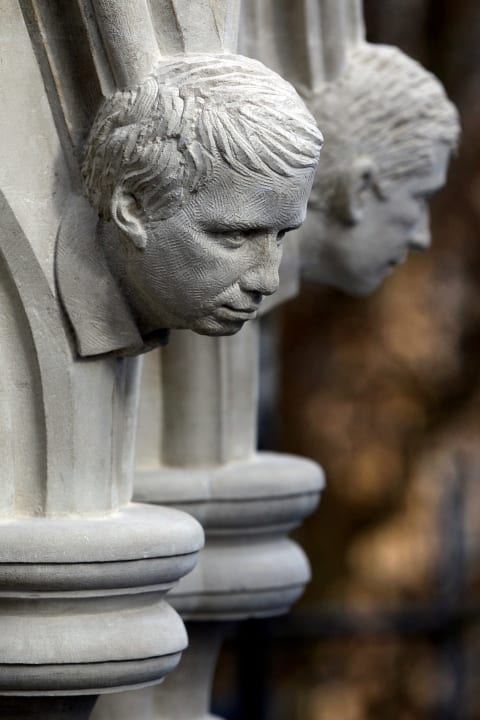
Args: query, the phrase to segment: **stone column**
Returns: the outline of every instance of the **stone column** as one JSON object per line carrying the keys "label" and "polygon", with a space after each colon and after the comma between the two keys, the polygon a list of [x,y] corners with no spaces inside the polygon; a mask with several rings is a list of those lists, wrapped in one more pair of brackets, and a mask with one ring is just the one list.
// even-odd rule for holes
{"label": "stone column", "polygon": [[91,719],[113,720],[171,718],[200,718],[204,720],[220,720],[209,713],[211,689],[219,648],[228,625],[221,622],[192,622],[188,624],[189,646],[183,655],[181,663],[169,680],[163,684],[160,694],[146,689],[132,691],[115,696],[100,698]]}
{"label": "stone column", "polygon": [[[110,718],[177,718],[205,720],[210,717],[210,686],[222,630],[230,621],[285,613],[302,591],[309,578],[309,565],[301,549],[287,535],[316,506],[323,483],[323,474],[316,464],[300,458],[256,452],[258,325],[253,322],[234,337],[212,339],[185,332],[173,332],[167,349],[147,355],[144,361],[144,376],[137,451],[136,499],[184,509],[199,520],[206,530],[207,544],[198,569],[170,600],[188,622],[193,645],[184,668],[160,693],[144,692],[101,699],[94,713],[96,720]],[[160,49],[167,52],[224,52],[233,48],[238,12],[238,2],[203,2],[195,4],[173,1],[151,4]],[[293,245],[284,262],[284,289],[277,301],[296,291],[298,283],[297,249]],[[177,31],[168,30],[170,13],[174,14]]]}
{"label": "stone column", "polygon": [[327,82],[340,76],[345,66],[349,48],[364,40],[363,8],[361,0],[297,0],[293,2],[278,2],[274,0],[245,0],[242,4],[239,44],[239,49],[243,54],[260,60],[299,87],[315,93]]}
{"label": "stone column", "polygon": [[[6,0],[1,28],[7,49],[0,66],[1,107],[0,232],[1,354],[2,492],[0,500],[0,693],[7,713],[27,714],[36,709],[52,718],[70,712],[87,717],[94,695],[156,684],[175,666],[187,640],[182,622],[163,596],[193,565],[204,538],[199,522],[177,510],[131,503],[136,409],[138,393],[138,361],[132,356],[166,342],[170,328],[190,328],[207,335],[232,334],[253,317],[262,299],[276,290],[281,236],[303,219],[322,141],[312,117],[291,86],[259,63],[225,52],[234,46],[239,6],[237,2],[77,0],[65,4]],[[302,566],[287,586],[278,569],[274,612],[284,608],[305,578],[305,561],[290,544],[277,541],[293,518],[283,510],[285,490],[283,474],[266,522],[262,516],[276,462],[251,456],[252,428],[236,442],[237,415],[243,429],[250,413],[252,381],[246,377],[246,397],[237,402],[231,348],[240,353],[243,346],[214,340],[206,351],[196,344],[178,349],[187,356],[187,372],[195,372],[197,351],[204,354],[207,375],[215,358],[223,379],[218,393],[210,376],[198,407],[213,405],[205,437],[201,456],[174,453],[194,434],[192,397],[187,393],[188,414],[175,421],[184,390],[165,398],[165,432],[171,436],[170,463],[179,457],[178,477],[196,482],[208,466],[206,486],[215,498],[217,482],[228,513],[223,533],[223,512],[214,507],[215,552],[225,567],[223,534],[229,541],[239,533],[259,552],[253,579],[228,595],[225,617],[251,611],[250,595],[260,595],[253,614],[271,611],[272,585],[264,586],[264,565],[276,554]],[[196,596],[206,594],[195,582],[180,595],[197,618]],[[240,494],[240,522],[237,517],[237,494],[230,489],[246,471],[246,492]],[[176,369],[166,367],[169,388],[175,385]],[[236,552],[241,567],[248,554],[243,547]],[[227,423],[218,446],[216,442],[221,423]]]}
{"label": "stone column", "polygon": [[[195,646],[188,660],[188,684],[185,672],[165,683],[148,706],[148,713],[137,718],[171,720],[205,720],[209,717],[210,697],[206,688],[210,685],[218,650],[217,639],[212,643],[210,622],[220,624],[215,633],[221,632],[221,624],[253,617],[268,617],[286,612],[302,592],[310,576],[308,562],[302,550],[286,535],[316,507],[323,484],[323,475],[319,467],[309,460],[280,454],[256,452],[256,413],[258,346],[258,325],[252,323],[233,338],[202,338],[189,333],[175,333],[168,348],[146,356],[142,387],[135,492],[137,500],[182,508],[200,520],[206,532],[207,541],[196,568],[168,598],[188,623],[189,635],[195,637]],[[96,720],[112,717],[123,718],[121,697],[104,698],[94,714]],[[208,630],[201,627],[203,622],[209,622]]]}
{"label": "stone column", "polygon": [[[52,696],[53,700],[42,700],[43,717],[64,717],[64,705],[53,696],[88,695],[157,682],[176,665],[187,640],[181,620],[164,600],[165,593],[179,577],[191,570],[202,541],[201,527],[185,514],[130,503],[138,380],[138,360],[109,358],[84,362],[78,360],[49,283],[20,224],[4,195],[0,199],[2,230],[0,244],[2,315],[1,337],[2,423],[3,488],[0,510],[0,631],[3,639],[0,657],[0,695],[21,696],[18,713],[37,707],[25,697]],[[89,703],[79,699],[78,717],[88,716]],[[17,702],[10,698],[6,703],[7,712],[13,712]]]}
{"label": "stone column", "polygon": [[[80,360],[57,296],[54,274],[56,237],[80,227],[71,201],[80,186],[74,148],[81,135],[86,106],[72,83],[67,94],[66,83],[73,66],[65,62],[59,75],[56,71],[68,53],[59,46],[75,28],[63,35],[52,7],[6,0],[2,8],[2,43],[5,49],[0,66],[0,85],[4,99],[0,113],[1,162],[0,177],[0,348],[0,444],[1,464],[0,525],[0,716],[5,718],[88,719],[97,694],[157,683],[176,665],[188,641],[182,621],[165,600],[165,594],[180,577],[191,570],[204,538],[199,524],[182,512],[131,503],[134,440],[138,389],[138,360],[109,356]],[[67,12],[73,24],[83,27],[75,2]],[[72,43],[68,48],[78,60],[86,46]],[[89,224],[80,223],[82,233],[89,233]],[[97,81],[92,75],[90,89],[93,93]]]}

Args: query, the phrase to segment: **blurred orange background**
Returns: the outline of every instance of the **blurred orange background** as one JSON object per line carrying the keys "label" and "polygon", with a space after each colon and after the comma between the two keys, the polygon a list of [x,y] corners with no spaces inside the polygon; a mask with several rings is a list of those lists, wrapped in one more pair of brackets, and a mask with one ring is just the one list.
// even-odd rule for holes
{"label": "blurred orange background", "polygon": [[227,717],[242,720],[475,720],[480,714],[480,472],[480,0],[364,0],[370,41],[394,44],[422,62],[441,79],[462,114],[463,136],[458,155],[451,166],[448,185],[432,202],[433,247],[424,255],[412,256],[370,299],[352,299],[338,292],[305,285],[300,296],[281,310],[280,390],[276,416],[277,449],[311,457],[324,466],[329,484],[318,510],[295,535],[312,561],[313,580],[302,600],[287,619],[244,625],[223,654],[217,684],[218,707],[228,685],[229,659],[237,663],[237,702]]}

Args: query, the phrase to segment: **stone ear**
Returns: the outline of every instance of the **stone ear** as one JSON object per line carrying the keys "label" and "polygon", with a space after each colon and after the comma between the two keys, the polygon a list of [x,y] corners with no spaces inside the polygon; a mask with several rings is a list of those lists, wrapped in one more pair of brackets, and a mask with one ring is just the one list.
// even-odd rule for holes
{"label": "stone ear", "polygon": [[141,211],[134,196],[120,187],[115,189],[112,197],[110,210],[112,219],[117,226],[134,244],[139,249],[145,249],[147,242],[147,236],[143,220],[141,216]]}
{"label": "stone ear", "polygon": [[376,167],[374,162],[368,157],[357,157],[343,177],[339,188],[338,207],[343,221],[349,224],[358,224],[363,218],[365,203],[370,192],[373,192],[376,186]]}

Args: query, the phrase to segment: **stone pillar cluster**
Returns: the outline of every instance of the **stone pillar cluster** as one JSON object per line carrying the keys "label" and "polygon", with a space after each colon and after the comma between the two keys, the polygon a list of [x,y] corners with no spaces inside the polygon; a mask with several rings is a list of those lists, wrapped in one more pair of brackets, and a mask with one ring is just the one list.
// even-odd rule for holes
{"label": "stone pillar cluster", "polygon": [[[254,321],[233,338],[204,338],[188,333],[178,333],[165,351],[150,354],[145,360],[139,419],[135,495],[139,501],[180,508],[195,516],[205,529],[206,543],[195,569],[169,596],[169,600],[186,621],[193,647],[189,651],[189,699],[185,700],[184,674],[176,674],[160,687],[151,691],[153,713],[141,714],[143,694],[137,693],[139,705],[137,717],[194,720],[207,719],[210,702],[208,690],[222,633],[231,621],[276,615],[286,612],[302,592],[310,574],[308,562],[300,547],[287,534],[315,508],[323,485],[323,473],[317,465],[306,459],[281,454],[256,452],[256,417],[258,350],[258,324]],[[102,698],[94,715],[99,718],[124,717],[121,697]],[[101,714],[102,707],[117,708]]]}
{"label": "stone pillar cluster", "polygon": [[[409,60],[397,61],[422,98],[431,85],[432,110],[426,131],[399,138],[395,121],[381,133],[383,146],[350,146],[358,128],[340,128],[317,171],[323,131],[343,109],[366,98],[354,95],[362,81],[373,87],[394,50],[384,50],[378,67],[371,61],[364,35],[361,0],[298,0],[288,3],[259,0],[78,0],[60,4],[34,0],[5,0],[0,28],[2,42],[0,132],[0,459],[0,717],[8,719],[91,720],[211,720],[211,685],[223,636],[232,622],[287,613],[311,577],[308,559],[289,534],[316,506],[324,486],[323,470],[309,459],[257,450],[260,315],[273,312],[299,292],[301,276],[363,294],[384,278],[368,239],[389,221],[389,199],[376,193],[385,175],[411,188],[421,174],[426,194],[441,186],[457,134],[456,115],[435,80]],[[412,137],[434,145],[436,154],[428,167],[407,162]],[[377,120],[365,117],[369,138]],[[402,167],[386,172],[383,158]]]}

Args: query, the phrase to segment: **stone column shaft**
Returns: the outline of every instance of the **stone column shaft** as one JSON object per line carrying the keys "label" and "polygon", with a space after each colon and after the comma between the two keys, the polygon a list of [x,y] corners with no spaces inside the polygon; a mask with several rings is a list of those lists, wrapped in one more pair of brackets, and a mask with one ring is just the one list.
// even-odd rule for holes
{"label": "stone column shaft", "polygon": [[[82,40],[86,32],[75,2],[66,14],[41,5],[5,0],[0,31],[5,49],[0,66],[0,85],[9,102],[0,109],[1,162],[0,177],[0,297],[3,303],[0,321],[1,428],[0,571],[0,716],[16,718],[88,718],[96,694],[157,683],[176,665],[187,642],[184,624],[163,597],[180,576],[192,570],[203,536],[200,525],[183,513],[131,503],[138,385],[138,360],[108,357],[80,360],[56,292],[55,271],[57,239],[67,233],[88,233],[92,228],[91,216],[82,216],[85,201],[78,197],[79,173],[77,154],[88,114],[80,90],[86,91],[74,69],[85,48],[62,42],[72,34],[68,22],[79,23]],[[98,90],[98,77],[90,76],[89,91]]]}
{"label": "stone column shaft", "polygon": [[[258,326],[253,322],[232,338],[208,338],[181,331],[173,333],[168,347],[145,357],[138,435],[135,492],[137,501],[173,506],[188,511],[205,526],[207,542],[197,568],[169,599],[188,622],[189,631],[193,634],[193,647],[185,668],[167,687],[130,695],[128,701],[120,697],[103,698],[95,710],[94,719],[126,718],[125,708],[139,720],[207,720],[209,716],[209,687],[218,646],[201,628],[201,623],[220,624],[251,617],[263,617],[285,612],[299,596],[309,578],[309,565],[301,549],[286,536],[317,504],[324,476],[316,464],[299,458],[256,452],[256,423],[258,388]],[[193,4],[178,0],[151,3],[158,43],[162,52],[229,52],[234,49],[239,3],[206,0]],[[287,255],[284,290],[268,303],[269,309],[296,292],[298,285],[298,265],[295,245]]]}
{"label": "stone column shaft", "polygon": [[[154,699],[146,704],[143,694],[138,694],[136,710],[139,720],[173,720],[173,707],[178,720],[207,720],[209,707],[205,685],[212,680],[205,673],[205,662],[213,666],[218,647],[199,628],[202,622],[219,624],[254,617],[266,617],[286,612],[301,593],[309,577],[309,565],[302,550],[286,536],[316,506],[324,477],[316,464],[304,459],[270,453],[257,453],[255,428],[258,370],[258,326],[253,322],[233,338],[204,338],[188,333],[175,333],[168,348],[145,358],[140,415],[135,494],[139,500],[171,505],[193,514],[205,528],[207,541],[196,568],[168,597],[186,621],[189,632],[195,632],[197,649],[191,654],[188,666],[189,702],[185,702],[186,672],[162,687],[150,692]],[[120,697],[103,698],[94,713],[94,720],[106,720],[122,711]],[[174,455],[179,463],[174,466],[168,454],[183,437],[184,451]],[[191,379],[195,378],[195,391],[190,395]],[[163,461],[166,453],[170,459],[168,464]],[[159,404],[157,392],[164,401]]]}

